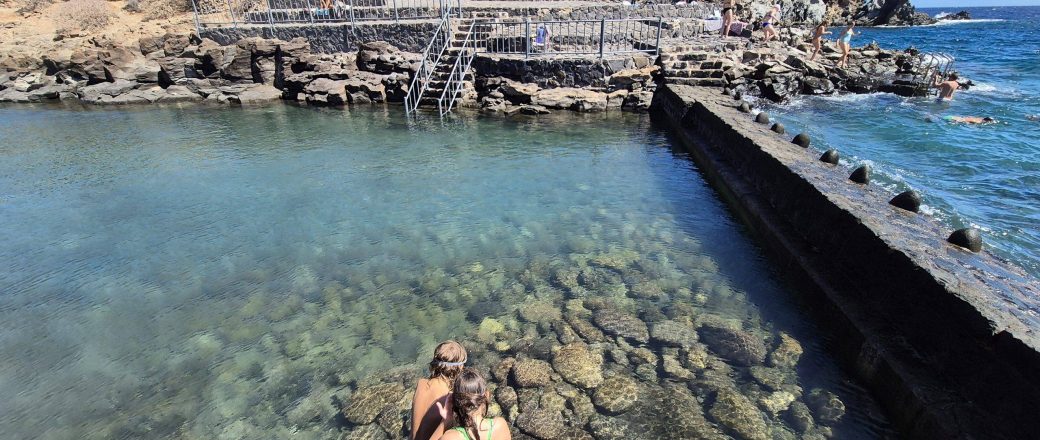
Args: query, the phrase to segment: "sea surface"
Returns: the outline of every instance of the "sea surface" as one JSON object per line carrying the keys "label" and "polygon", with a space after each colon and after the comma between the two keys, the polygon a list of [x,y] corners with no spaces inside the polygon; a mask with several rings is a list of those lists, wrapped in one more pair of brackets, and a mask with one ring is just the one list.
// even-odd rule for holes
{"label": "sea surface", "polygon": [[[911,27],[867,28],[853,40],[854,47],[876,41],[885,49],[903,49],[913,46],[925,52],[941,52],[955,56],[955,70],[976,85],[969,90],[959,92],[952,103],[938,103],[930,98],[905,98],[889,94],[851,95],[836,97],[802,97],[784,105],[769,108],[787,125],[808,132],[819,149],[836,148],[841,152],[844,164],[851,168],[867,162],[874,167],[877,182],[896,193],[912,188],[922,193],[929,212],[952,229],[971,226],[981,229],[986,245],[999,256],[1040,277],[1040,122],[1027,119],[1031,115],[1040,115],[1040,7],[967,8],[973,21],[943,21],[933,26]],[[952,124],[941,119],[950,116],[992,116],[1000,123],[983,126]],[[957,12],[962,8],[918,9],[933,16]]]}
{"label": "sea surface", "polygon": [[[681,349],[619,341],[589,344],[606,359],[603,374],[628,376],[640,383],[640,401],[631,412],[608,420],[666,438],[685,422],[708,419],[711,429],[733,432],[720,420],[750,414],[778,436],[802,430],[785,413],[771,414],[765,408],[810,408],[816,420],[810,432],[849,439],[893,436],[872,398],[841,371],[827,352],[832,340],[815,326],[790,289],[667,135],[644,115],[558,115],[514,120],[463,115],[450,122],[408,122],[398,107],[325,111],[286,106],[238,109],[198,107],[97,108],[0,106],[0,392],[0,432],[9,439],[236,438],[337,439],[351,431],[359,438],[407,426],[407,393],[388,398],[405,402],[372,425],[355,425],[340,415],[365,385],[392,382],[411,388],[440,340],[456,338],[468,346],[471,365],[485,370],[512,356],[552,359],[552,352],[575,334],[560,316],[589,324],[589,309],[617,309],[652,325],[665,321],[716,328],[713,334],[766,345],[770,361],[733,362],[705,332],[700,343]],[[577,408],[592,408],[585,393],[568,394],[568,423],[581,427]],[[646,363],[648,359],[683,359],[667,367]],[[661,417],[661,409],[683,409],[677,417]],[[719,403],[723,391],[744,396]]]}

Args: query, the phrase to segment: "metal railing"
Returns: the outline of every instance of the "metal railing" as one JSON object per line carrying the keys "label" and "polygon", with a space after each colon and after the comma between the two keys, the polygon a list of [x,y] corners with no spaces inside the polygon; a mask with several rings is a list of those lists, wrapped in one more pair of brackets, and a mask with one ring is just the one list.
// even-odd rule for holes
{"label": "metal railing", "polygon": [[404,102],[406,113],[410,114],[418,108],[424,94],[440,62],[451,43],[452,37],[452,18],[461,16],[461,6],[457,9],[449,5],[444,11],[439,24],[422,54],[420,64],[409,86]]}
{"label": "metal railing", "polygon": [[927,95],[927,91],[934,85],[934,76],[939,75],[944,81],[952,69],[955,60],[953,56],[945,53],[921,53],[916,59],[917,68],[913,81],[918,87],[916,94]]}
{"label": "metal railing", "polygon": [[490,23],[484,45],[485,52],[504,54],[522,54],[527,57],[550,55],[595,55],[601,58],[606,55],[642,52],[657,55],[663,24],[663,18],[651,18],[602,19],[596,20],[540,21],[523,20],[509,21],[498,21]]}
{"label": "metal railing", "polygon": [[240,25],[265,25],[307,23],[351,23],[380,20],[435,19],[444,16],[448,10],[461,9],[461,0],[192,0],[197,32],[208,27],[236,27]]}
{"label": "metal railing", "polygon": [[438,100],[438,113],[443,116],[450,112],[464,87],[466,77],[470,72],[471,65],[476,55],[478,46],[486,34],[487,23],[480,23],[473,21],[466,31],[466,38],[461,44],[455,47],[457,51],[456,60],[447,79],[441,95]]}

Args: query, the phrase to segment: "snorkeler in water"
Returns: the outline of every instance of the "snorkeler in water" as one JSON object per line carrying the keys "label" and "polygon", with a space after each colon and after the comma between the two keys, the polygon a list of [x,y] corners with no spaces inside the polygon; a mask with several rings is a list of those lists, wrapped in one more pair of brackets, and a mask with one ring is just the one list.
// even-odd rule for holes
{"label": "snorkeler in water", "polygon": [[946,116],[942,119],[952,123],[975,124],[991,124],[997,122],[994,118],[990,117],[959,116]]}

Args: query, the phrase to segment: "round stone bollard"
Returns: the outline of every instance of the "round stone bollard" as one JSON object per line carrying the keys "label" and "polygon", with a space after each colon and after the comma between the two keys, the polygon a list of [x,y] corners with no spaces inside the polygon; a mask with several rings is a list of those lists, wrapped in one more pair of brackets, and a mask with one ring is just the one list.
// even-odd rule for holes
{"label": "round stone bollard", "polygon": [[965,228],[954,231],[946,240],[950,243],[977,253],[981,251],[982,247],[982,239],[978,230],[973,228]]}
{"label": "round stone bollard", "polygon": [[751,108],[749,104],[745,102],[744,102],[740,104],[738,108],[741,112],[745,113],[749,113],[751,112]]}
{"label": "round stone bollard", "polygon": [[849,180],[859,184],[866,184],[870,181],[871,167],[865,164],[855,169],[849,177]]}
{"label": "round stone bollard", "polygon": [[770,120],[769,115],[764,112],[760,112],[757,116],[756,114],[755,122],[761,124],[769,124]]}
{"label": "round stone bollard", "polygon": [[810,137],[804,133],[800,133],[794,137],[791,142],[804,148],[808,148],[810,145]]}
{"label": "round stone bollard", "polygon": [[913,190],[909,190],[895,196],[889,203],[894,206],[908,211],[916,213],[920,212],[920,208],[922,201],[920,194]]}
{"label": "round stone bollard", "polygon": [[837,150],[831,148],[822,154],[819,160],[828,164],[837,165],[839,162],[840,156]]}
{"label": "round stone bollard", "polygon": [[785,126],[781,123],[777,122],[772,125],[771,130],[776,133],[781,134],[781,135],[786,133],[786,131]]}

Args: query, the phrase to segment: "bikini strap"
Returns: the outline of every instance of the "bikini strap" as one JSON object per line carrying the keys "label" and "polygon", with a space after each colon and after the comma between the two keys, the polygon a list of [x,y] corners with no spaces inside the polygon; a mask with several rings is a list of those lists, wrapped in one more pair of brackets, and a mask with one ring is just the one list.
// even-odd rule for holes
{"label": "bikini strap", "polygon": [[458,432],[462,435],[465,440],[471,440],[465,427],[457,427],[453,429]]}

